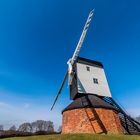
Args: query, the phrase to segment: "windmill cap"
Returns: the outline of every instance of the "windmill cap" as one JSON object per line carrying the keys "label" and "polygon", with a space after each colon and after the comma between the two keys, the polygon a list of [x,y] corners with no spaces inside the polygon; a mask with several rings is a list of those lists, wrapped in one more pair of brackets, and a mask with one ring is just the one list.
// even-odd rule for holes
{"label": "windmill cap", "polygon": [[103,64],[101,62],[88,59],[80,57],[78,57],[77,62],[80,63],[84,64],[98,67],[103,68]]}

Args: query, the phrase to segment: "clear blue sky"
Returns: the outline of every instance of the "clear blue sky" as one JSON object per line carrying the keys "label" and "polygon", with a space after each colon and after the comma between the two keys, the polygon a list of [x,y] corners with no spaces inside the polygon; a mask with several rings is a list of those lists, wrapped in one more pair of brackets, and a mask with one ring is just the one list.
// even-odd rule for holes
{"label": "clear blue sky", "polygon": [[36,119],[44,119],[54,121],[56,126],[61,125],[61,111],[70,103],[68,86],[66,85],[55,107],[53,112],[50,112],[50,107],[62,80],[67,67],[66,62],[72,55],[80,36],[88,14],[91,9],[95,8],[95,15],[91,24],[81,51],[80,56],[95,60],[101,61],[104,65],[111,91],[114,99],[120,104],[133,116],[140,114],[140,7],[140,0],[97,0],[68,0],[70,1],[62,0],[1,0],[0,3],[0,122],[8,127],[9,126],[14,123],[18,124],[24,121],[32,121]]}

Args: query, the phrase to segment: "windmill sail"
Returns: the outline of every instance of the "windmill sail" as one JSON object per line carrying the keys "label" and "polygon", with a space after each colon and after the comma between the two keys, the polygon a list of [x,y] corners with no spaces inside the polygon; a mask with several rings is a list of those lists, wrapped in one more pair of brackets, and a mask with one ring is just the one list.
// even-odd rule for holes
{"label": "windmill sail", "polygon": [[89,14],[88,18],[85,25],[82,33],[76,48],[73,55],[71,59],[69,59],[69,61],[67,63],[69,67],[68,73],[69,75],[69,85],[73,84],[72,83],[72,81],[74,74],[72,70],[73,65],[77,59],[81,48],[85,38],[87,32],[92,19],[94,12],[94,10],[92,10]]}
{"label": "windmill sail", "polygon": [[68,71],[67,71],[64,77],[63,81],[59,90],[56,96],[53,104],[51,108],[52,111],[53,109],[53,108],[61,92],[63,88],[68,75]]}
{"label": "windmill sail", "polygon": [[89,14],[88,18],[85,25],[82,33],[76,48],[74,53],[72,57],[72,66],[75,61],[76,61],[79,54],[79,52],[82,46],[84,40],[87,32],[92,19],[94,12],[94,10],[92,10]]}

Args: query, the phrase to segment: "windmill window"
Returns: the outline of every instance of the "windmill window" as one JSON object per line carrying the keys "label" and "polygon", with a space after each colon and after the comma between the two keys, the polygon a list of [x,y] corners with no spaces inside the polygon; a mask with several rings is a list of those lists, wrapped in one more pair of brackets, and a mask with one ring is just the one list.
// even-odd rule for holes
{"label": "windmill window", "polygon": [[86,66],[88,67],[86,67],[87,71],[90,71],[90,67]]}
{"label": "windmill window", "polygon": [[98,84],[98,79],[97,78],[93,78],[93,80],[94,84]]}

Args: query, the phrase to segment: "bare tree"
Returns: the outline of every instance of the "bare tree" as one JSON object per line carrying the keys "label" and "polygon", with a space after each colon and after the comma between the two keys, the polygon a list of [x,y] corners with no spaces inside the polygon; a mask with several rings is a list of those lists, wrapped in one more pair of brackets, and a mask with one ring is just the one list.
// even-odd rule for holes
{"label": "bare tree", "polygon": [[25,132],[32,132],[32,125],[29,123],[24,123],[20,125],[18,131]]}
{"label": "bare tree", "polygon": [[47,127],[48,127],[47,131],[50,132],[54,132],[54,127],[53,122],[49,121],[47,121]]}
{"label": "bare tree", "polygon": [[53,122],[49,121],[39,120],[36,121],[32,123],[32,128],[33,132],[42,131],[54,132],[54,127]]}
{"label": "bare tree", "polygon": [[3,131],[4,129],[3,125],[0,125],[0,131]]}
{"label": "bare tree", "polygon": [[32,127],[32,132],[37,132],[38,131],[37,124],[36,122],[33,122],[31,123]]}
{"label": "bare tree", "polygon": [[36,121],[31,123],[24,123],[19,126],[18,131],[25,132],[34,132],[43,131],[50,132],[54,132],[54,127],[53,122],[49,121],[39,120]]}
{"label": "bare tree", "polygon": [[16,126],[14,125],[10,127],[9,130],[14,131],[16,131]]}

